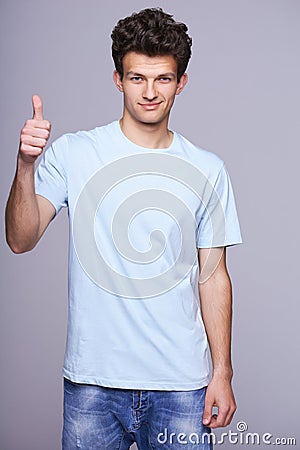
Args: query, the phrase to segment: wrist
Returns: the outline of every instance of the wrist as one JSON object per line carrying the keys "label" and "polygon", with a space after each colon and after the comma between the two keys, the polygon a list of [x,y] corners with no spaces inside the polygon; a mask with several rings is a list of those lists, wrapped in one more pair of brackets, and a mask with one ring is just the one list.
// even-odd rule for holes
{"label": "wrist", "polygon": [[216,379],[221,379],[225,381],[231,382],[233,377],[233,372],[232,367],[215,367],[213,370],[213,378]]}
{"label": "wrist", "polygon": [[34,171],[35,165],[35,160],[28,160],[24,159],[24,158],[20,152],[19,151],[17,158],[17,170],[18,172],[21,171],[29,172]]}

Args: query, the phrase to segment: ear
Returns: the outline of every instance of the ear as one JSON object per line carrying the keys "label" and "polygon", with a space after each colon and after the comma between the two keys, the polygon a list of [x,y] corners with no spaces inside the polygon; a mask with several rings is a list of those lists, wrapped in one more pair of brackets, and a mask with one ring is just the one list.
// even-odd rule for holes
{"label": "ear", "polygon": [[177,85],[176,94],[177,95],[181,93],[188,81],[188,77],[187,73],[184,73],[181,77]]}
{"label": "ear", "polygon": [[114,70],[113,75],[113,79],[115,84],[117,88],[120,92],[123,92],[123,85],[120,73],[116,70]]}

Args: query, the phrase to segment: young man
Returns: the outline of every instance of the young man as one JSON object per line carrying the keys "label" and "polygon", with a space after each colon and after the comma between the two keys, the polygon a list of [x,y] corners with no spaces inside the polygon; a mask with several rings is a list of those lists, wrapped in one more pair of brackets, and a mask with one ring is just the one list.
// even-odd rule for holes
{"label": "young man", "polygon": [[[16,173],[6,207],[6,224],[7,242],[14,253],[23,253],[33,249],[51,221],[63,207],[68,207],[70,223],[69,274],[69,308],[68,335],[64,366],[64,414],[63,449],[128,449],[134,441],[141,450],[165,448],[209,449],[213,446],[205,434],[212,428],[228,426],[236,407],[231,385],[232,371],[230,352],[231,330],[231,283],[226,267],[226,247],[241,242],[238,220],[230,181],[223,162],[219,157],[195,146],[168,127],[169,115],[176,95],[181,93],[187,82],[186,68],[191,54],[191,39],[184,24],[175,22],[172,17],[158,8],[145,10],[119,21],[112,33],[112,53],[115,64],[114,81],[124,100],[123,116],[120,120],[90,131],[64,135],[50,146],[34,173],[35,160],[42,152],[50,135],[50,123],[43,118],[41,98],[33,96],[33,119],[27,121],[21,133]],[[212,356],[213,372],[210,380],[207,355],[209,346]],[[218,414],[213,414],[213,406],[218,407]]]}

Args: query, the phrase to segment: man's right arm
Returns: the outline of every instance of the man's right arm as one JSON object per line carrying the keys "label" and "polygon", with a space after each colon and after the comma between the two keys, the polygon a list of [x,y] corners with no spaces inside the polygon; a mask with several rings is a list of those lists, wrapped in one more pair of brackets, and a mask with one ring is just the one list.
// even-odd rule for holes
{"label": "man's right arm", "polygon": [[51,126],[49,122],[43,119],[42,106],[42,102],[39,96],[35,95],[32,99],[33,107],[33,118],[26,122],[21,132],[19,149],[15,177],[10,192],[5,211],[6,239],[9,246],[14,253],[23,253],[33,249],[41,237],[48,225],[55,215],[55,209],[51,202],[39,195],[35,194],[34,179],[34,175],[35,161],[42,152],[49,138]]}

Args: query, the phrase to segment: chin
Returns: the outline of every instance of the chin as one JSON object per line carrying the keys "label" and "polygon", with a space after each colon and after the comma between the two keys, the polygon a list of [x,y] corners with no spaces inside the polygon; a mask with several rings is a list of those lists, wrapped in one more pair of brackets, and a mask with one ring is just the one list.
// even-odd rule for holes
{"label": "chin", "polygon": [[137,121],[142,124],[147,125],[158,125],[165,121],[166,117],[154,118],[146,118],[142,117],[144,118],[136,118]]}

